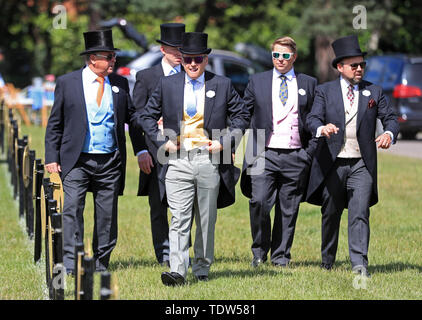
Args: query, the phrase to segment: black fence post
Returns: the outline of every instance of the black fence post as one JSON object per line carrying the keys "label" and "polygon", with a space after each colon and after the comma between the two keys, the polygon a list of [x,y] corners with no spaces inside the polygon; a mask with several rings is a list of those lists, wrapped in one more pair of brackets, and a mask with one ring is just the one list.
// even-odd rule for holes
{"label": "black fence post", "polygon": [[41,159],[36,159],[34,166],[34,189],[35,213],[35,226],[34,249],[34,261],[35,263],[39,261],[41,257],[42,247],[42,235],[41,214],[41,201],[46,201],[43,199],[41,199],[41,189],[43,180],[44,172],[44,166]]}

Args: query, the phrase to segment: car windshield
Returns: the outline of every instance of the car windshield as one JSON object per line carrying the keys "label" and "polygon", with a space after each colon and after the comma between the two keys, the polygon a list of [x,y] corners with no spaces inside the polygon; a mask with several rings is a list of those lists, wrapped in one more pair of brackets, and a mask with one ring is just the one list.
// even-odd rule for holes
{"label": "car windshield", "polygon": [[403,77],[407,80],[407,85],[413,86],[417,86],[421,88],[422,88],[422,63],[416,63],[412,64],[406,64],[405,68],[404,69]]}

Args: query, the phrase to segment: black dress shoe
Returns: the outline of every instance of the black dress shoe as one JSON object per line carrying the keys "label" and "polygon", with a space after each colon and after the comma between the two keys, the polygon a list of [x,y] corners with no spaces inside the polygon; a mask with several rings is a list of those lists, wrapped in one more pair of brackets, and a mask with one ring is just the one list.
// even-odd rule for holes
{"label": "black dress shoe", "polygon": [[251,263],[251,265],[253,268],[257,268],[259,266],[264,263],[264,260],[260,258],[256,257],[254,257]]}
{"label": "black dress shoe", "polygon": [[352,272],[355,274],[359,275],[363,277],[369,278],[371,277],[366,267],[362,265],[357,265],[352,268]]}
{"label": "black dress shoe", "polygon": [[322,263],[321,262],[320,268],[322,268],[322,269],[330,271],[332,268],[332,264]]}
{"label": "black dress shoe", "polygon": [[272,265],[278,267],[283,268],[287,268],[289,264],[288,262],[281,263],[279,262],[272,262]]}
{"label": "black dress shoe", "polygon": [[161,279],[163,284],[167,286],[176,286],[183,285],[185,282],[185,280],[183,276],[178,273],[174,272],[163,272],[161,275]]}
{"label": "black dress shoe", "polygon": [[196,280],[200,281],[205,282],[209,281],[209,279],[207,275],[200,275],[195,277],[198,279]]}

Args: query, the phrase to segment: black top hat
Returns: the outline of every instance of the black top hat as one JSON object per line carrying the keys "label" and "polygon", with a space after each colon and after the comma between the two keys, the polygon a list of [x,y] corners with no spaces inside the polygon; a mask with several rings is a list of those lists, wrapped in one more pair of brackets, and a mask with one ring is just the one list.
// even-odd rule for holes
{"label": "black top hat", "polygon": [[100,30],[90,31],[83,33],[85,42],[85,50],[80,55],[103,51],[115,51],[121,49],[114,48],[111,29],[106,30]]}
{"label": "black top hat", "polygon": [[184,33],[182,37],[182,45],[179,51],[184,54],[208,54],[210,53],[212,49],[208,48],[207,47],[207,42],[208,34],[199,32],[187,32],[189,33]]}
{"label": "black top hat", "polygon": [[348,57],[361,56],[365,56],[368,52],[362,52],[360,48],[358,39],[356,35],[349,36],[343,37],[336,40],[332,43],[332,47],[336,56],[336,57],[332,62],[332,66],[337,70],[337,64],[343,59]]}
{"label": "black top hat", "polygon": [[161,35],[161,39],[157,39],[156,41],[162,44],[174,47],[180,47],[182,43],[182,35],[185,31],[185,24],[179,23],[166,23],[160,25]]}

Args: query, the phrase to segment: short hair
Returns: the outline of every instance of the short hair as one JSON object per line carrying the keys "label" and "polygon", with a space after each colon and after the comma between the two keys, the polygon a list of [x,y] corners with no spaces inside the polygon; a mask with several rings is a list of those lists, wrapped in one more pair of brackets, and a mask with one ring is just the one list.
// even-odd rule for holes
{"label": "short hair", "polygon": [[288,47],[295,53],[297,52],[296,47],[296,43],[291,37],[285,36],[277,39],[272,43],[271,48],[272,52],[274,49],[275,45],[287,46]]}

